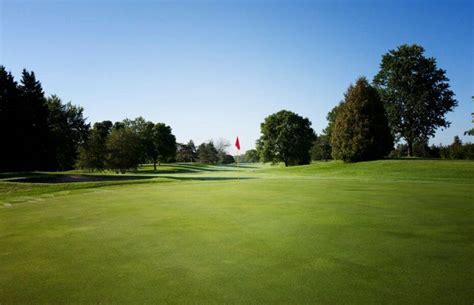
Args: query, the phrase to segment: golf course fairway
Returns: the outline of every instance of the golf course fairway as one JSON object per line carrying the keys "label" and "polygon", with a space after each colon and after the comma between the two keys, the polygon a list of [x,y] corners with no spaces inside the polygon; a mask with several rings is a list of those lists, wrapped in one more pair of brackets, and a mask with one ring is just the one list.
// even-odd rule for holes
{"label": "golf course fairway", "polygon": [[289,168],[248,164],[240,168],[181,164],[163,165],[155,173],[149,165],[130,175],[148,176],[144,179],[57,183],[45,183],[41,180],[51,173],[33,173],[28,176],[40,178],[21,181],[21,175],[2,175],[0,182],[0,304],[321,304],[471,304],[474,300],[474,161],[414,160],[384,160],[351,164],[336,162],[321,162]]}

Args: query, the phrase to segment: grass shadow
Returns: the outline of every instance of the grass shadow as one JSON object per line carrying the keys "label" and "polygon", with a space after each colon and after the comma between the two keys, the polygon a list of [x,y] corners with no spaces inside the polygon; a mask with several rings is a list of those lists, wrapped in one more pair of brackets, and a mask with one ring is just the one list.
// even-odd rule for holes
{"label": "grass shadow", "polygon": [[151,176],[145,176],[141,175],[135,176],[125,175],[121,176],[111,175],[76,175],[54,174],[49,174],[45,175],[37,174],[39,175],[18,178],[5,180],[3,181],[8,182],[34,183],[55,184],[67,183],[86,182],[116,181],[142,180],[155,178],[157,177]]}
{"label": "grass shadow", "polygon": [[219,172],[228,171],[232,170],[231,167],[226,168],[223,166],[210,165],[197,163],[175,163],[171,164],[162,164],[161,166],[157,166],[157,170],[154,170],[151,165],[147,165],[141,166],[141,168],[136,171],[133,171],[134,174],[179,174],[188,173],[211,172]]}
{"label": "grass shadow", "polygon": [[171,179],[175,180],[184,181],[223,181],[240,180],[244,180],[257,179],[254,177],[198,177],[200,176],[192,177],[186,177],[166,176],[160,176],[163,178]]}

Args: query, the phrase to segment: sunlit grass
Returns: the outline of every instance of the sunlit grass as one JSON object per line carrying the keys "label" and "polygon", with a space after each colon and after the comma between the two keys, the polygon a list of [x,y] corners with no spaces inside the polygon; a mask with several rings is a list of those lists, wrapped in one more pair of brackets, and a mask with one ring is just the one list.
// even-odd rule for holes
{"label": "sunlit grass", "polygon": [[474,176],[474,162],[414,160],[386,160],[353,164],[321,162],[306,166],[288,168],[253,165],[249,168],[217,167],[194,164],[163,164],[155,173],[149,164],[128,175],[151,175],[151,179],[123,181],[103,181],[53,184],[0,181],[0,304],[469,304],[472,300],[472,279]]}

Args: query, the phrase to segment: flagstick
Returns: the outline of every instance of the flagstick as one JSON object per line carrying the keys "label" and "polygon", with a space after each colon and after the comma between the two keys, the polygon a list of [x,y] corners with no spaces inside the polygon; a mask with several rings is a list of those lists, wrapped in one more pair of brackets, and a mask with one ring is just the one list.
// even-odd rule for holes
{"label": "flagstick", "polygon": [[239,137],[237,136],[235,144],[235,148],[236,147],[238,152],[237,159],[237,176],[239,181],[240,179],[240,144]]}
{"label": "flagstick", "polygon": [[238,156],[237,160],[238,174],[238,180],[240,180],[240,149],[238,149]]}

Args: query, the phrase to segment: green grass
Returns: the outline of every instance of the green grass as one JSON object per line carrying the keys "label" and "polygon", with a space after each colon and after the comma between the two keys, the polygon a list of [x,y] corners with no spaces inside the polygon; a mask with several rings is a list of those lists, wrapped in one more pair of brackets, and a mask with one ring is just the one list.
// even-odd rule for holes
{"label": "green grass", "polygon": [[150,165],[142,168],[139,174],[155,176],[144,181],[110,181],[55,184],[41,184],[0,181],[0,261],[0,304],[348,304],[472,304],[474,297],[472,256],[474,252],[474,162],[422,160],[387,160],[353,164],[332,162],[289,168],[263,166],[236,169],[232,167],[213,167],[187,164],[165,165],[156,173]]}

